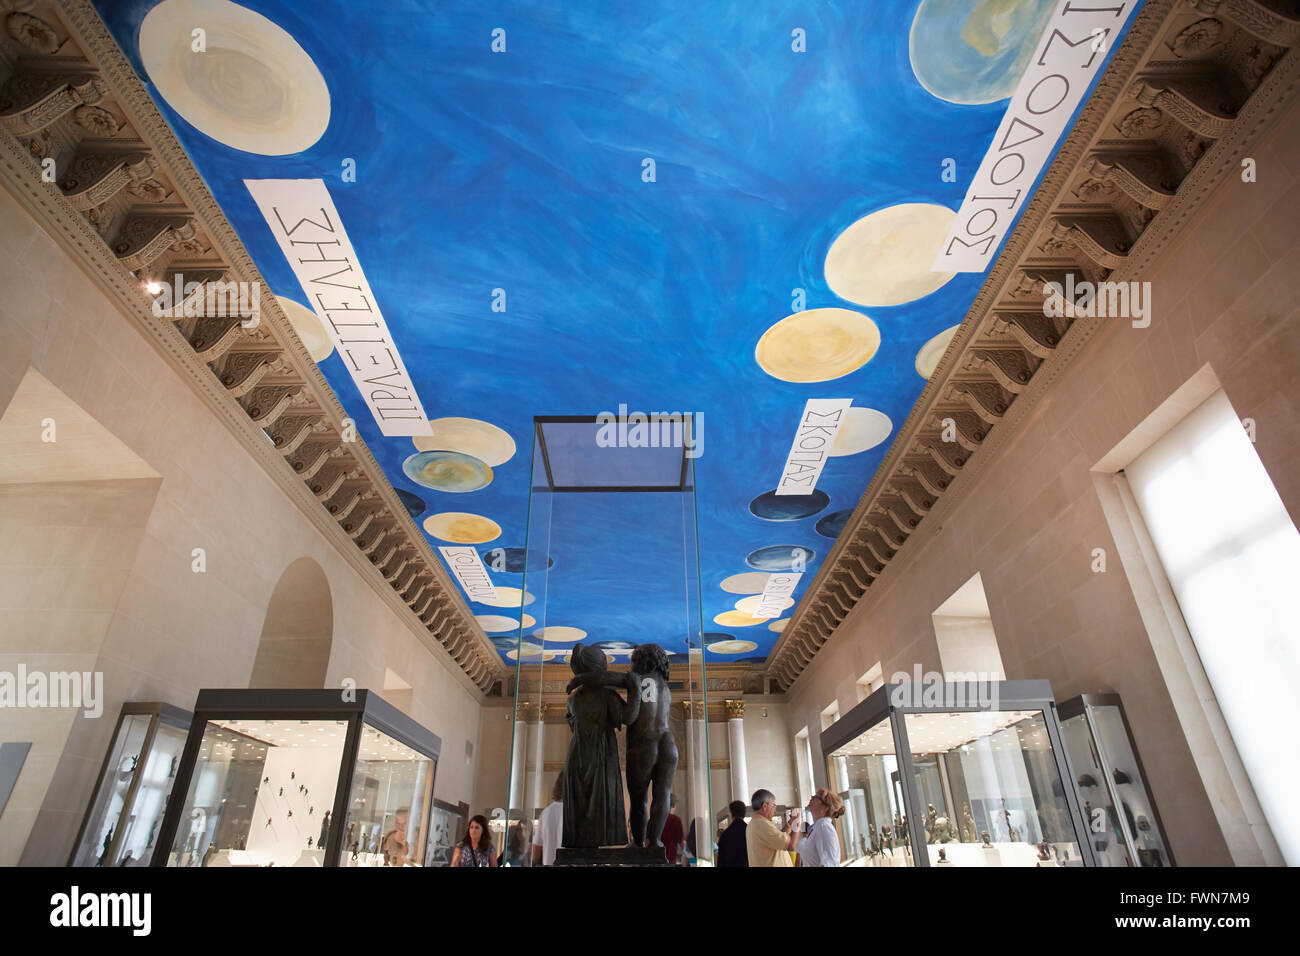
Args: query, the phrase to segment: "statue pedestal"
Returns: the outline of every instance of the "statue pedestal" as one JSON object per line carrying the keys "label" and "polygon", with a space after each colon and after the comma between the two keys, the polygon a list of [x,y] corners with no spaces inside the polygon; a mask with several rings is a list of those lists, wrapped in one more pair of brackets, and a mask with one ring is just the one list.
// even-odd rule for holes
{"label": "statue pedestal", "polygon": [[578,848],[557,848],[554,866],[672,866],[667,862],[662,846],[644,847],[618,847]]}

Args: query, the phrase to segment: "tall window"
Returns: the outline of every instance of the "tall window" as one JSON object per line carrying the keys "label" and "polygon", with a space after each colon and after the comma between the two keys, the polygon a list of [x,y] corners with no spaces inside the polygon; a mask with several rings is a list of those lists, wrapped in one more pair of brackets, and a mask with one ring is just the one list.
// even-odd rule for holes
{"label": "tall window", "polygon": [[796,769],[799,785],[799,791],[801,806],[806,804],[813,792],[815,779],[814,775],[809,730],[805,727],[795,736]]}
{"label": "tall window", "polygon": [[1219,390],[1131,463],[1124,471],[1220,708],[1274,836],[1288,865],[1300,865],[1300,817],[1293,807],[1300,783],[1300,753],[1291,734],[1300,723],[1300,634],[1295,605],[1300,578],[1300,537],[1227,397]]}

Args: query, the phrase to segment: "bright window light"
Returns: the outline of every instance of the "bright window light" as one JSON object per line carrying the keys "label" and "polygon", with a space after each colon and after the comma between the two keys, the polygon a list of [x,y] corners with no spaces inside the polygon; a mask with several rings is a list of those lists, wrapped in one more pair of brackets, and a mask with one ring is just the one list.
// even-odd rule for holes
{"label": "bright window light", "polygon": [[1300,536],[1225,393],[1218,391],[1125,469],[1126,474],[1220,707],[1278,845],[1288,865],[1300,865],[1300,815],[1295,814],[1294,801],[1300,782],[1300,751],[1293,736],[1300,723],[1300,631],[1296,611],[1300,574]]}

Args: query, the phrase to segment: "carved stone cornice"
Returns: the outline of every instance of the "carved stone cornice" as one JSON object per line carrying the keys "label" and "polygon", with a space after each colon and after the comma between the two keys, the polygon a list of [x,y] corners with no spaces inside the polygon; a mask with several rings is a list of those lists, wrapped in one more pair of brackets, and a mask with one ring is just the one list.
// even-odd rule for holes
{"label": "carved stone cornice", "polygon": [[[363,440],[343,440],[345,413],[229,223],[89,0],[57,0],[5,15],[0,38],[0,181],[100,287],[326,538],[439,659],[479,698],[509,672]],[[258,320],[250,324],[215,316],[158,315],[145,284],[168,282],[179,272],[198,285],[197,297],[217,281],[242,282],[262,290]],[[401,565],[387,565],[388,578],[372,561],[379,539],[405,549]],[[443,612],[432,624],[417,616],[407,599],[429,606],[428,590],[436,590]],[[55,158],[56,182],[43,180],[41,159]],[[414,570],[428,586],[411,588]],[[454,633],[458,656],[447,650]]]}
{"label": "carved stone cornice", "polygon": [[1283,47],[1293,46],[1300,42],[1300,20],[1281,14],[1258,0],[1191,0],[1191,6],[1201,13],[1220,16],[1236,24],[1256,37]]}
{"label": "carved stone cornice", "polygon": [[[1047,281],[1136,281],[1178,233],[1213,189],[1240,170],[1240,160],[1300,83],[1300,62],[1289,48],[1300,38],[1300,23],[1266,8],[1257,0],[1148,0],[1080,113],[963,321],[842,532],[788,621],[768,661],[767,676],[788,690],[843,619],[845,575],[864,591],[856,603],[869,604],[873,585],[918,551],[908,543],[929,539],[1027,418],[1107,318],[1050,319],[1042,313]],[[951,410],[963,407],[988,426],[975,449],[968,417],[958,423]],[[898,522],[901,514],[894,500],[920,519],[910,535]],[[1197,12],[1222,17],[1218,27],[1198,22]],[[940,426],[945,416],[955,419],[949,442]],[[1241,76],[1251,92],[1240,102]]]}

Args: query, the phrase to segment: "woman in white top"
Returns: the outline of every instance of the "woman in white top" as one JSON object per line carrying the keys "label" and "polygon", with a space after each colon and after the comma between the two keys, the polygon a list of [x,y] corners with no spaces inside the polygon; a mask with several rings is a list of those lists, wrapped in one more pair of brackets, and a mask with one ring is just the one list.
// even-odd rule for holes
{"label": "woman in white top", "polygon": [[832,822],[844,813],[843,801],[835,792],[819,788],[810,799],[807,809],[813,821],[808,833],[797,846],[801,865],[807,867],[837,867],[840,862],[840,845],[838,835]]}

